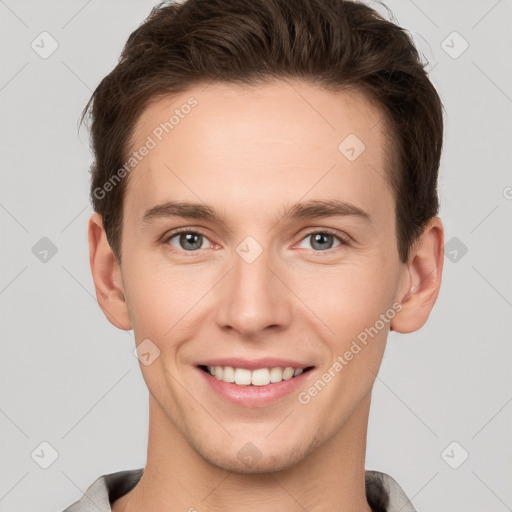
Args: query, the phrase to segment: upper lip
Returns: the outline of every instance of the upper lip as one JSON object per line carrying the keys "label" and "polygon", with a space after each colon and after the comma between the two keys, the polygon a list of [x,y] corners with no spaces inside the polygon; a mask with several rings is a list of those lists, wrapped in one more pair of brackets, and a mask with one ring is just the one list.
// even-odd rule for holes
{"label": "upper lip", "polygon": [[241,368],[253,370],[261,368],[290,367],[296,369],[300,368],[303,369],[313,366],[289,359],[269,358],[250,359],[240,358],[217,358],[215,359],[210,359],[198,362],[196,366],[230,366],[236,368]]}

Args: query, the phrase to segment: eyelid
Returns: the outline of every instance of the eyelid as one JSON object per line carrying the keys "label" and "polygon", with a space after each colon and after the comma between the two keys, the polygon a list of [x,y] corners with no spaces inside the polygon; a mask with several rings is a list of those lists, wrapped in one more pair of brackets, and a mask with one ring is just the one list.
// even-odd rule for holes
{"label": "eyelid", "polygon": [[169,243],[170,240],[180,234],[185,233],[192,233],[200,235],[209,241],[211,245],[215,245],[206,234],[204,234],[200,228],[188,227],[183,227],[181,228],[177,228],[166,233],[162,238],[162,242],[169,245],[172,249],[181,253],[188,253],[189,255],[196,254],[200,251],[199,250],[191,251],[187,251],[171,246]]}
{"label": "eyelid", "polygon": [[[316,228],[312,228],[305,233],[301,235],[301,237],[298,241],[294,243],[292,247],[295,247],[306,238],[314,234],[322,233],[331,235],[337,238],[340,242],[340,246],[322,251],[313,251],[321,254],[337,250],[341,246],[345,246],[350,245],[351,241],[350,237],[344,233],[332,228],[323,228],[320,227]],[[167,244],[171,238],[183,233],[192,233],[201,235],[213,244],[208,236],[204,234],[200,228],[188,227],[181,227],[183,228],[178,228],[167,233],[163,236],[163,242]],[[186,251],[169,245],[172,249],[182,253],[187,253],[190,255],[197,254],[200,250],[190,251]]]}
{"label": "eyelid", "polygon": [[306,238],[311,235],[320,233],[324,234],[328,234],[338,238],[340,242],[340,246],[333,248],[321,251],[312,251],[318,253],[325,253],[336,250],[341,246],[347,246],[351,244],[351,238],[344,233],[332,228],[320,227],[316,228],[312,228],[307,232],[301,236],[301,238],[292,246],[294,247],[304,240]]}

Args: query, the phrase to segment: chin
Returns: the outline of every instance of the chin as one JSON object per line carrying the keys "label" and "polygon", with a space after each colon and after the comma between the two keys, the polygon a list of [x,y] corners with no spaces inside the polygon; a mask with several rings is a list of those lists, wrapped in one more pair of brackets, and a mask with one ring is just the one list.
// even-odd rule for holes
{"label": "chin", "polygon": [[284,471],[294,466],[302,458],[300,454],[296,453],[289,454],[284,453],[278,456],[263,456],[257,461],[246,462],[241,460],[237,457],[230,458],[226,457],[219,458],[218,454],[216,454],[216,460],[208,460],[214,465],[224,470],[239,474],[263,474]]}
{"label": "chin", "polygon": [[310,443],[305,447],[303,442],[298,442],[295,447],[272,446],[270,443],[268,447],[258,448],[257,444],[261,447],[265,443],[256,441],[253,443],[249,441],[242,443],[239,449],[233,451],[236,441],[228,450],[226,446],[217,448],[202,446],[197,450],[201,457],[213,465],[224,470],[239,474],[260,474],[284,471],[296,465],[310,453],[315,449],[315,439]]}

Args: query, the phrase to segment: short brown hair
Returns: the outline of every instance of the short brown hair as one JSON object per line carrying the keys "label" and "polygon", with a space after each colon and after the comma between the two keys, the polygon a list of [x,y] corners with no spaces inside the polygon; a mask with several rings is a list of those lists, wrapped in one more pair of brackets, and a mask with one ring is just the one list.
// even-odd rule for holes
{"label": "short brown hair", "polygon": [[437,179],[443,139],[443,122],[441,101],[426,72],[411,38],[402,28],[387,20],[370,7],[359,2],[346,0],[188,0],[180,3],[163,2],[154,7],[148,17],[129,37],[117,65],[98,85],[82,113],[81,122],[90,112],[92,145],[94,160],[91,170],[91,198],[94,210],[102,216],[108,241],[117,259],[121,263],[121,242],[124,194],[127,178],[109,187],[109,193],[98,194],[126,161],[136,122],[150,101],[160,96],[180,94],[194,85],[211,82],[242,84],[263,84],[277,79],[296,78],[333,91],[359,91],[379,106],[388,130],[389,161],[386,177],[393,190],[396,206],[396,232],[400,261],[407,262],[411,245],[420,235],[429,219],[438,213]]}

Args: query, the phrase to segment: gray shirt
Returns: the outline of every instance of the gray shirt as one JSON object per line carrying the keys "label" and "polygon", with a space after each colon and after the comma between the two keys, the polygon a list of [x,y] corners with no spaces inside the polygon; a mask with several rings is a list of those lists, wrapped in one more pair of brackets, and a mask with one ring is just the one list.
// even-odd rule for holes
{"label": "gray shirt", "polygon": [[[110,504],[128,492],[135,487],[142,475],[144,469],[137,469],[108,474],[101,476],[91,485],[80,499],[65,509],[63,512],[111,512]],[[374,512],[416,512],[410,501],[396,481],[388,475],[380,472],[367,470],[365,473],[367,501]]]}

